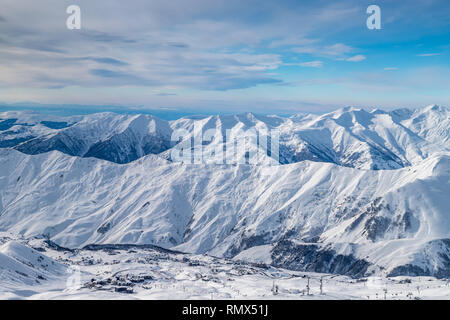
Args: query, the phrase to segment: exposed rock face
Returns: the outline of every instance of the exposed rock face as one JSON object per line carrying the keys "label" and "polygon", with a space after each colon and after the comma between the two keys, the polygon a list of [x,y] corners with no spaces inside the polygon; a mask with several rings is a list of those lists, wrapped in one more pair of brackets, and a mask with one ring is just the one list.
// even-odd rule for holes
{"label": "exposed rock face", "polygon": [[450,239],[441,239],[439,240],[430,241],[421,251],[416,253],[416,259],[420,261],[420,264],[409,263],[395,267],[389,274],[389,276],[409,275],[410,276],[433,276],[439,278],[450,278]]}
{"label": "exposed rock face", "polygon": [[363,259],[359,259],[351,255],[346,255],[338,254],[333,250],[322,246],[322,244],[297,244],[291,241],[283,240],[278,243],[271,252],[274,266],[282,267],[293,270],[310,272],[331,273],[346,275],[357,278],[370,275],[367,270],[371,264]]}

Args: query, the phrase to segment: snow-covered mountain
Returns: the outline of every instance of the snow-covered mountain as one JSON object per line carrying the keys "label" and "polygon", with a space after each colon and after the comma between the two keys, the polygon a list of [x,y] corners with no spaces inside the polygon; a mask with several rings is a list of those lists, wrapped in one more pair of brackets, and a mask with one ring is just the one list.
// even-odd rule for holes
{"label": "snow-covered mountain", "polygon": [[[65,118],[47,118],[42,116],[16,112],[0,113],[0,147],[11,147],[28,154],[36,154],[56,150],[71,155],[86,157],[93,157],[119,163],[128,163],[149,154],[157,154],[166,159],[171,160],[171,149],[179,142],[171,139],[172,134],[177,130],[183,130],[187,133],[183,140],[196,139],[203,142],[204,152],[208,153],[219,148],[227,150],[229,141],[250,129],[267,136],[272,129],[279,132],[280,154],[279,161],[282,165],[306,160],[335,163],[344,166],[363,169],[396,169],[415,164],[433,154],[442,150],[449,150],[448,140],[450,123],[449,109],[433,105],[425,108],[414,110],[403,109],[386,112],[379,110],[368,111],[349,107],[323,115],[298,115],[287,118],[249,114],[200,117],[188,117],[173,121],[165,121],[149,115],[122,115],[107,113]],[[205,138],[208,129],[213,129],[216,133]],[[267,158],[262,158],[259,163],[268,163]],[[231,134],[228,141],[226,135],[227,129]],[[188,147],[195,149],[194,145]]]}
{"label": "snow-covered mountain", "polygon": [[103,113],[80,117],[62,118],[58,121],[40,120],[22,113],[5,113],[0,115],[0,147],[11,147],[28,154],[38,154],[54,150],[60,151],[72,156],[93,157],[119,163],[128,163],[148,154],[162,152],[171,147],[170,142],[171,130],[167,122],[150,115],[139,115],[131,116],[108,113]]}
{"label": "snow-covered mountain", "polygon": [[[23,137],[23,141],[0,150],[0,229],[27,237],[44,236],[64,247],[79,248],[91,244],[149,244],[181,251],[266,263],[295,270],[337,273],[354,276],[411,274],[450,277],[450,152],[448,148],[448,109],[431,106],[420,110],[368,111],[348,108],[321,116],[299,115],[289,118],[256,116],[252,114],[181,119],[168,122],[149,116],[128,116],[105,114],[66,119],[51,119],[51,123],[29,116],[29,120],[21,120],[21,115],[0,114],[2,141]],[[261,131],[277,128],[280,132],[280,159],[284,165],[273,166],[240,164],[197,164],[175,163],[164,159],[171,147],[170,133],[182,127],[194,137],[209,128],[243,130],[250,128]],[[223,141],[213,138],[211,144],[220,145]],[[26,135],[36,137],[25,140]]]}
{"label": "snow-covered mountain", "polygon": [[[411,264],[421,269],[424,274],[448,275],[449,223],[448,212],[449,154],[435,156],[418,165],[393,171],[368,171],[309,161],[277,167],[254,166],[202,165],[171,164],[153,156],[148,156],[125,166],[99,160],[72,157],[56,152],[32,156],[12,150],[3,150],[0,154],[1,175],[0,180],[0,229],[28,237],[43,235],[64,246],[81,247],[93,243],[124,243],[153,244],[186,252],[205,253],[224,257],[247,256],[245,252],[261,245],[274,264],[303,268],[314,262],[323,266],[312,265],[310,271],[362,274],[372,271],[371,266],[381,267],[388,273]],[[333,266],[330,262],[348,257],[340,266]],[[354,263],[358,263],[355,270],[345,270]],[[304,246],[308,246],[307,255]]]}

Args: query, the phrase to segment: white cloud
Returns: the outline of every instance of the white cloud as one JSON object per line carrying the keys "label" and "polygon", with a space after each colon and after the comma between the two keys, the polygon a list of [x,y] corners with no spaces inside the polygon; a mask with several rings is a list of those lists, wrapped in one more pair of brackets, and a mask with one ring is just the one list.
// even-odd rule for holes
{"label": "white cloud", "polygon": [[336,43],[336,44],[329,46],[325,47],[323,53],[327,55],[336,56],[340,56],[351,52],[355,49],[342,43]]}
{"label": "white cloud", "polygon": [[300,66],[306,67],[310,67],[319,68],[323,66],[323,62],[321,61],[315,60],[317,61],[311,61],[307,62],[299,63]]}
{"label": "white cloud", "polygon": [[424,54],[419,54],[416,56],[422,57],[437,56],[441,54],[439,53],[426,53]]}
{"label": "white cloud", "polygon": [[384,70],[387,71],[391,71],[398,70],[398,68],[396,67],[385,67]]}
{"label": "white cloud", "polygon": [[[122,1],[110,3],[105,10],[105,0],[99,1],[79,0],[82,13],[82,29],[78,31],[68,31],[65,25],[67,3],[56,0],[41,0],[38,4],[31,0],[16,1],[8,0],[1,7],[0,61],[9,61],[0,67],[0,85],[10,88],[52,88],[76,86],[81,88],[131,86],[161,87],[166,86],[205,90],[223,90],[253,87],[265,83],[281,84],[280,76],[272,73],[282,62],[283,51],[272,54],[265,54],[267,47],[297,46],[319,56],[338,58],[354,49],[342,43],[320,43],[320,36],[332,26],[345,29],[358,23],[353,18],[360,14],[356,6],[349,4],[325,3],[319,6],[300,2],[295,4],[295,11],[290,3],[266,3],[260,10],[254,10],[257,0],[242,1],[238,0],[217,1],[203,0],[169,0],[134,0],[132,6]],[[309,58],[298,66],[319,68],[323,65],[319,58]]]}
{"label": "white cloud", "polygon": [[326,46],[302,46],[293,48],[292,50],[297,53],[315,54],[315,55],[327,57],[341,57],[355,50],[355,48],[349,46],[342,43],[337,43],[332,45]]}
{"label": "white cloud", "polygon": [[287,66],[293,66],[310,67],[319,68],[323,66],[323,61],[317,60],[315,61],[302,62],[294,63],[285,63],[282,65]]}
{"label": "white cloud", "polygon": [[349,58],[345,59],[346,61],[353,62],[359,62],[364,60],[367,58],[363,55],[357,55],[353,56]]}
{"label": "white cloud", "polygon": [[[322,57],[335,60],[354,62],[359,62],[365,60],[366,56],[360,54],[351,56],[349,55],[357,50],[357,49],[342,43],[336,43],[336,44],[325,46],[306,46],[296,47],[292,49],[294,52],[302,54],[308,54],[319,57]],[[318,68],[318,65],[314,66]]]}

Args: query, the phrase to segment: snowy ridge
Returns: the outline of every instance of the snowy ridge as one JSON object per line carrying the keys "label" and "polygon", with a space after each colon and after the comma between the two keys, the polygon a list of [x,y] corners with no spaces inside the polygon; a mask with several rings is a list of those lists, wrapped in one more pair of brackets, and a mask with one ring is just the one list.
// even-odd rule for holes
{"label": "snowy ridge", "polygon": [[94,157],[118,163],[128,163],[150,153],[159,153],[169,148],[171,130],[167,122],[149,115],[139,115],[131,116],[108,113],[103,113],[80,117],[69,118],[65,121],[37,121],[33,118],[31,122],[28,116],[21,120],[21,114],[7,114],[0,114],[0,128],[6,129],[0,133],[0,147],[11,147],[28,154],[36,154],[56,150],[73,156]]}
{"label": "snowy ridge", "polygon": [[[369,111],[350,107],[319,116],[315,115],[298,115],[287,118],[275,116],[261,116],[252,114],[226,115],[203,117],[187,117],[172,121],[165,121],[149,115],[122,115],[111,113],[105,113],[65,118],[44,116],[22,112],[12,112],[0,113],[0,148],[13,148],[28,154],[37,154],[55,150],[71,155],[86,157],[93,157],[119,163],[128,163],[149,154],[157,154],[170,161],[170,151],[176,143],[171,141],[173,131],[182,129],[189,133],[184,140],[201,137],[209,129],[213,129],[217,132],[204,147],[207,153],[227,143],[223,140],[226,130],[230,130],[232,138],[244,131],[251,129],[263,134],[275,129],[280,131],[280,164],[287,164],[308,160],[333,163],[344,166],[363,169],[398,169],[418,163],[430,156],[443,150],[449,150],[449,109],[434,105],[415,110],[400,109],[389,112],[378,110]],[[260,164],[268,164],[268,159],[261,159]]]}

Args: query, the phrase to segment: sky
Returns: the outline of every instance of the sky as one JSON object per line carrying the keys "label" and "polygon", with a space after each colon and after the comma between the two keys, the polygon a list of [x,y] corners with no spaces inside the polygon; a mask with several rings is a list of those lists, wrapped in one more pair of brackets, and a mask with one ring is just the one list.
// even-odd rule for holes
{"label": "sky", "polygon": [[[140,112],[151,110],[192,113],[229,113],[252,112],[264,114],[290,114],[302,112],[322,113],[346,106],[389,109],[406,107],[413,108],[434,104],[450,106],[450,2],[446,0],[373,1],[229,0],[135,0],[131,1],[101,0],[1,0],[0,5],[0,106],[7,107],[32,106],[49,110],[105,110]],[[369,5],[379,5],[381,12],[381,30],[369,30],[365,22],[370,15],[366,11]],[[81,10],[81,29],[68,30],[66,8],[77,4]]]}

